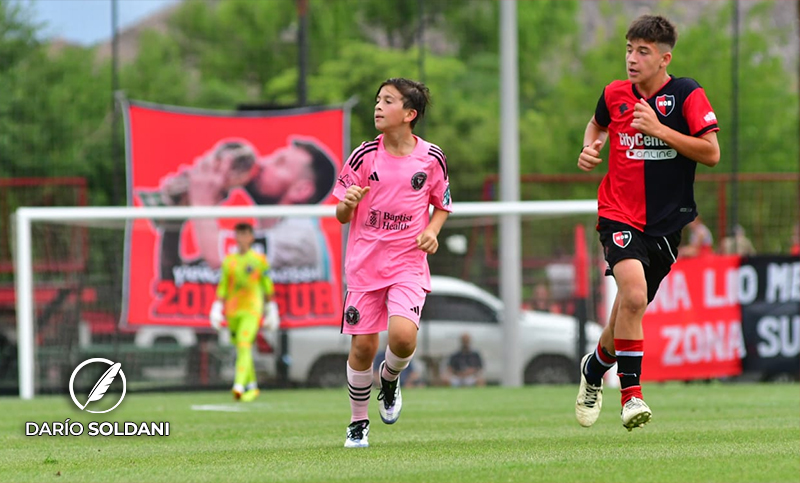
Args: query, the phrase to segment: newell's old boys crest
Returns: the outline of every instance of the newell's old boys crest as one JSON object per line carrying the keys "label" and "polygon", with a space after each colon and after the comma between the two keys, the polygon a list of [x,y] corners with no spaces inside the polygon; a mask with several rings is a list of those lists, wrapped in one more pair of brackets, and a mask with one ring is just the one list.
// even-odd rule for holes
{"label": "newell's old boys crest", "polygon": [[418,172],[414,174],[411,180],[411,184],[413,189],[418,191],[423,187],[427,178],[427,174],[424,172]]}
{"label": "newell's old boys crest", "polygon": [[346,309],[344,317],[348,325],[355,325],[359,322],[360,318],[360,313],[354,306],[350,306]]}
{"label": "newell's old boys crest", "polygon": [[626,248],[631,240],[632,236],[630,231],[621,231],[613,233],[612,237],[614,244],[622,248]]}
{"label": "newell's old boys crest", "polygon": [[675,99],[673,95],[661,95],[656,98],[656,106],[657,110],[661,115],[665,117],[671,114],[673,110],[675,103]]}

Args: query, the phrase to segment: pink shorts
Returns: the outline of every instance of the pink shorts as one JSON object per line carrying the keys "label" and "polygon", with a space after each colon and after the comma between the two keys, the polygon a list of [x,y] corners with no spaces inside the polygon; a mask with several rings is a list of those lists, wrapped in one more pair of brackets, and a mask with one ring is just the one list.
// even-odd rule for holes
{"label": "pink shorts", "polygon": [[426,293],[419,284],[409,283],[400,283],[369,292],[348,292],[345,298],[341,330],[342,334],[374,334],[387,330],[389,317],[394,316],[400,316],[411,320],[419,327],[420,316],[426,297]]}

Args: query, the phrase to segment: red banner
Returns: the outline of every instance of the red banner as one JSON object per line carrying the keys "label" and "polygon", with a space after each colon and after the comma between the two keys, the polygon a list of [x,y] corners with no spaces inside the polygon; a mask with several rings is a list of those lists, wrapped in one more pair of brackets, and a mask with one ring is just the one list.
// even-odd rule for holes
{"label": "red banner", "polygon": [[737,375],[741,373],[741,360],[745,353],[741,322],[741,312],[739,300],[739,256],[724,256],[707,255],[694,258],[681,258],[673,265],[670,273],[661,284],[655,300],[649,306],[643,321],[645,348],[642,371],[642,379],[652,381],[707,379]]}
{"label": "red banner", "polygon": [[[129,205],[140,206],[193,206],[262,205],[336,203],[331,192],[343,159],[346,113],[343,109],[295,110],[276,113],[219,113],[182,110],[132,102],[126,109]],[[339,324],[342,299],[341,259],[342,249],[341,225],[334,219],[291,218],[261,219],[234,219],[173,221],[169,220],[137,220],[129,230],[124,321],[131,325],[171,325],[209,327],[208,314],[215,297],[221,261],[235,246],[233,228],[236,223],[248,220],[255,228],[254,249],[268,256],[283,328]]]}

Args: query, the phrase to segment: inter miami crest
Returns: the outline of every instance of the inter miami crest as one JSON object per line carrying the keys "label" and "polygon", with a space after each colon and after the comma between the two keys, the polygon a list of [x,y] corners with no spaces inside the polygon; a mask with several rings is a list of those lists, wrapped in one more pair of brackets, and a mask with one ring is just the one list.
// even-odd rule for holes
{"label": "inter miami crest", "polygon": [[621,231],[613,233],[612,238],[614,244],[622,248],[626,248],[631,240],[632,236],[630,231]]}
{"label": "inter miami crest", "polygon": [[671,114],[673,110],[675,103],[675,97],[672,95],[662,95],[656,97],[656,106],[657,110],[661,115],[665,117]]}
{"label": "inter miami crest", "polygon": [[355,325],[359,322],[360,318],[360,314],[358,310],[353,306],[349,306],[346,310],[344,315],[345,319],[348,325]]}
{"label": "inter miami crest", "polygon": [[425,183],[428,175],[424,172],[416,172],[411,179],[411,184],[413,189],[418,191],[423,187]]}

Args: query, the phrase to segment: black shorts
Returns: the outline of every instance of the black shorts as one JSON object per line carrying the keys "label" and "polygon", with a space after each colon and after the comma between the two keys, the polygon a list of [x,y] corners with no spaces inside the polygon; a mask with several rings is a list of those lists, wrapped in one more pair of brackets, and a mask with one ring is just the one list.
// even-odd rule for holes
{"label": "black shorts", "polygon": [[660,284],[670,271],[672,265],[676,260],[681,239],[681,229],[663,237],[650,236],[626,224],[606,219],[600,218],[597,227],[607,263],[606,275],[613,275],[612,268],[620,261],[626,259],[637,259],[643,264],[647,285],[648,303],[652,302]]}

